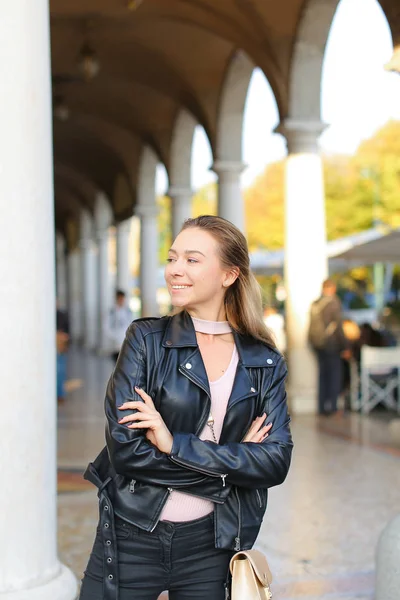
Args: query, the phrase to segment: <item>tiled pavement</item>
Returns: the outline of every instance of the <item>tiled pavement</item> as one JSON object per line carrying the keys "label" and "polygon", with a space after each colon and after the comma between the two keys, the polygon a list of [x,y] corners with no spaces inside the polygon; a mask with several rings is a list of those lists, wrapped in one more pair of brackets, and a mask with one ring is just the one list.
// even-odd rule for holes
{"label": "tiled pavement", "polygon": [[[296,417],[291,424],[296,448],[291,471],[284,485],[270,491],[269,505],[257,546],[267,554],[275,580],[273,585],[274,599],[282,600],[372,600],[374,587],[374,553],[379,534],[390,518],[400,510],[400,441],[396,429],[384,413],[368,418],[354,415],[325,418]],[[104,386],[111,369],[110,360],[72,352],[69,363],[69,392],[65,404],[59,407],[59,543],[60,557],[80,578],[88,557],[96,525],[97,508],[95,491],[80,478],[81,471],[103,445],[104,435],[103,406]]]}

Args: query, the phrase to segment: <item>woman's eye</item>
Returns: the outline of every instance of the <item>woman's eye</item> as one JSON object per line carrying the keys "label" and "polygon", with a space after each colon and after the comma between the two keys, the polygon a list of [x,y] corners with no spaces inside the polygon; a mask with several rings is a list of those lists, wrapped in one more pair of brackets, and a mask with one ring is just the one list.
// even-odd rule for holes
{"label": "woman's eye", "polygon": [[194,259],[188,259],[188,262],[192,264],[197,263],[198,261]]}
{"label": "woman's eye", "polygon": [[170,257],[169,259],[168,257],[166,262],[169,263],[174,262],[172,261],[176,259],[174,259]]}

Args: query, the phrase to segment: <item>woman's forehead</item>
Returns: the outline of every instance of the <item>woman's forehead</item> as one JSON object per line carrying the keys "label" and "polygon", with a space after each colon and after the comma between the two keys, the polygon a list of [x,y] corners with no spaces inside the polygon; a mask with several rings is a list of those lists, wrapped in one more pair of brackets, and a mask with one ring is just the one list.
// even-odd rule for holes
{"label": "woman's forehead", "polygon": [[199,251],[205,254],[205,251],[214,252],[217,250],[218,245],[214,237],[209,232],[196,228],[190,228],[179,233],[172,246],[172,249],[181,253],[192,251]]}

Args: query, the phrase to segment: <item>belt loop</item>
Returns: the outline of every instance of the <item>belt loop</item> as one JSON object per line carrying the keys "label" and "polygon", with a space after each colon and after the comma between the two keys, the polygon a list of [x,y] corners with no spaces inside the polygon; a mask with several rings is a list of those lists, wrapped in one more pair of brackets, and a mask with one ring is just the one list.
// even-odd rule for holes
{"label": "belt loop", "polygon": [[99,519],[101,530],[101,535],[103,544],[104,560],[103,570],[104,574],[103,600],[119,600],[119,581],[118,558],[117,543],[115,531],[114,514],[113,508],[104,485],[101,492],[99,490]]}

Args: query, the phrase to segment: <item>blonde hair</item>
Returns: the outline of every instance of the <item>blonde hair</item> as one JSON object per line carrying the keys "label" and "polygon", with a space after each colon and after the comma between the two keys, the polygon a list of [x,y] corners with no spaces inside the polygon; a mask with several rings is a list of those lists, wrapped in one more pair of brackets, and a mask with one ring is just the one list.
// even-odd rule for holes
{"label": "blonde hair", "polygon": [[183,225],[181,231],[191,228],[196,228],[206,231],[212,235],[219,245],[219,251],[222,267],[226,269],[237,267],[240,272],[238,277],[232,285],[227,288],[224,299],[224,303],[227,319],[233,329],[239,333],[248,335],[274,348],[276,347],[274,340],[263,320],[263,313],[261,289],[250,268],[250,262],[248,248],[246,239],[239,229],[229,221],[220,217],[207,215],[203,215],[198,217],[186,220]]}

